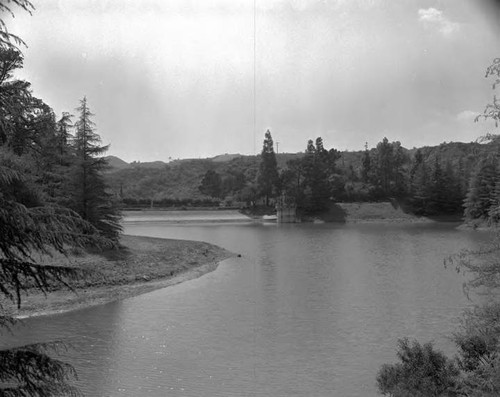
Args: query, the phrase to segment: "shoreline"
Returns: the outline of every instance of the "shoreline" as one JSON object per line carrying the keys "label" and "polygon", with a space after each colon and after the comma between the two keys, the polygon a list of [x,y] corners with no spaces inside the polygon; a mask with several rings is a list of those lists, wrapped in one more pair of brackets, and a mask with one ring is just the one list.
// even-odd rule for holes
{"label": "shoreline", "polygon": [[[23,295],[20,309],[10,302],[0,302],[17,319],[55,315],[87,308],[133,297],[174,285],[200,277],[215,270],[222,261],[235,256],[235,254],[220,247],[204,242],[155,238],[123,235],[121,241],[127,253],[106,252],[102,255],[91,253],[71,258],[72,264],[89,270],[101,268],[98,273],[89,273],[89,277],[77,282],[73,290],[62,288],[50,292],[45,295],[41,292],[33,289]],[[56,258],[59,263],[62,258]]]}
{"label": "shoreline", "polygon": [[[462,214],[425,216],[414,214],[405,210],[396,200],[391,201],[369,202],[343,202],[331,203],[328,209],[320,213],[308,215],[298,213],[296,223],[325,223],[348,224],[362,224],[366,223],[375,224],[427,224],[438,223],[463,224],[463,218]],[[195,219],[181,220],[174,218],[168,221],[173,223],[208,222],[238,222],[271,223],[276,221],[263,218],[267,215],[276,215],[276,210],[272,207],[263,208],[259,207],[257,209],[215,208],[202,208],[206,212],[224,214],[231,214],[234,218],[225,216],[208,219]],[[173,212],[188,213],[199,213],[201,209],[189,208],[181,211],[177,208],[155,208],[154,210],[148,209],[141,209],[134,211],[125,211],[125,214],[130,215],[128,221],[132,221],[140,214],[148,215]],[[236,214],[243,215],[240,219]]]}
{"label": "shoreline", "polygon": [[[221,262],[237,255],[216,245],[198,241],[166,239],[139,236],[121,235],[122,250],[99,253],[76,253],[74,257],[44,259],[40,263],[64,263],[83,268],[89,271],[89,276],[76,282],[72,289],[60,288],[45,294],[37,290],[32,289],[22,295],[21,309],[17,309],[15,305],[2,299],[0,301],[14,318],[23,319],[32,317],[49,316],[87,308],[133,297],[171,286],[200,277],[217,269]],[[426,217],[399,217],[394,215],[400,215],[396,210],[392,217],[380,218],[371,213],[369,217],[355,217],[347,216],[341,224],[422,224],[440,222]],[[462,224],[456,228],[463,231],[473,229]],[[321,218],[309,220],[313,223],[326,223]],[[487,230],[491,232],[491,228],[477,228],[476,230]],[[341,223],[329,220],[328,223]]]}

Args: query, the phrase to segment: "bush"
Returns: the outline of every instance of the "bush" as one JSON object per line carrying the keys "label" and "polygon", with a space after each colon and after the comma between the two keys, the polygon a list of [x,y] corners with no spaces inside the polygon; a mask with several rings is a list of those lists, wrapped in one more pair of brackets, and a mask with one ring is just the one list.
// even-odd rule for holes
{"label": "bush", "polygon": [[377,376],[377,382],[379,390],[383,395],[387,395],[393,397],[405,397],[458,396],[458,381],[459,371],[455,364],[450,360],[441,352],[434,349],[431,343],[427,343],[422,346],[417,341],[413,341],[410,345],[410,341],[406,338],[398,341],[399,349],[397,355],[401,362],[394,364],[384,364],[381,368]]}

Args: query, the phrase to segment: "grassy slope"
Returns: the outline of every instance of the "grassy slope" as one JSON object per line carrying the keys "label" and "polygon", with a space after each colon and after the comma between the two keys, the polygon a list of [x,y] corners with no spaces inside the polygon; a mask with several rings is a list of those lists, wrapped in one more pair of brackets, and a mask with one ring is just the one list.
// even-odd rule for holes
{"label": "grassy slope", "polygon": [[341,203],[337,204],[344,214],[346,222],[409,222],[426,222],[431,221],[427,218],[418,216],[404,212],[402,208],[396,204],[389,202],[375,202],[371,203]]}

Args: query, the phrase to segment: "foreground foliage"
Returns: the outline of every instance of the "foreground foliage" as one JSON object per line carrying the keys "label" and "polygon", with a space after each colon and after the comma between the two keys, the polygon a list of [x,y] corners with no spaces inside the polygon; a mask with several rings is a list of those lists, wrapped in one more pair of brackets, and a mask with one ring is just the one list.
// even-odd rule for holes
{"label": "foreground foliage", "polygon": [[[75,182],[74,175],[77,169],[84,168],[78,160],[76,148],[78,140],[73,140],[69,132],[70,116],[66,113],[57,123],[53,110],[41,100],[32,95],[29,82],[16,79],[13,72],[23,66],[23,57],[16,45],[23,44],[22,39],[8,32],[4,20],[0,18],[0,332],[13,332],[17,321],[6,308],[12,303],[20,307],[24,295],[35,289],[47,294],[56,286],[71,287],[72,282],[86,276],[82,271],[69,265],[47,265],[39,263],[40,256],[49,256],[56,252],[66,256],[73,247],[111,247],[116,244],[119,229],[116,225],[119,214],[111,204],[103,183],[97,187],[96,181],[102,180],[97,169],[92,173],[94,180],[90,187],[100,202],[94,201],[90,207],[97,207],[99,212],[93,217],[83,217],[72,208],[79,197],[70,187]],[[10,397],[25,396],[77,396],[81,393],[70,382],[77,377],[74,368],[55,357],[66,346],[60,342],[59,341],[0,349],[0,396]],[[29,12],[34,8],[28,0],[12,0],[7,2],[0,2],[0,12],[13,13],[13,7],[17,6]],[[94,156],[91,161],[102,161]]]}
{"label": "foreground foliage", "polygon": [[451,397],[460,395],[457,391],[459,370],[455,364],[442,353],[435,350],[430,342],[421,346],[416,340],[410,343],[408,339],[401,339],[398,343],[398,350],[397,355],[400,361],[400,363],[390,365],[385,363],[380,370],[377,378],[377,382],[380,392],[387,395],[395,397],[414,397],[447,396]]}

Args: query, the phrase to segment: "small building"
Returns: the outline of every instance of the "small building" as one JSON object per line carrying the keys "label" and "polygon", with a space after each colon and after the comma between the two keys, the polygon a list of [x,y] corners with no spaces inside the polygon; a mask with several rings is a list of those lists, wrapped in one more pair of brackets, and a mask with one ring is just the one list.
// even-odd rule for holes
{"label": "small building", "polygon": [[276,203],[277,221],[279,223],[297,223],[297,218],[296,209],[297,209],[295,201],[283,194],[277,199]]}

